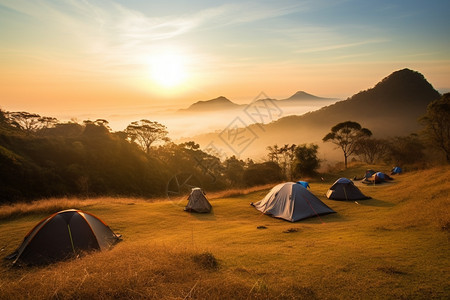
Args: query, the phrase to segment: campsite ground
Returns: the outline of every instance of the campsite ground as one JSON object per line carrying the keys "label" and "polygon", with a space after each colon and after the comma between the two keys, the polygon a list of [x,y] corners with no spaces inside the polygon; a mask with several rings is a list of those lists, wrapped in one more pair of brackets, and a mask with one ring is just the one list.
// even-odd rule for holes
{"label": "campsite ground", "polygon": [[367,166],[360,167],[324,177],[325,181],[311,182],[311,191],[338,213],[291,223],[260,214],[248,204],[261,198],[268,192],[267,188],[248,193],[233,191],[220,195],[209,195],[214,213],[201,215],[182,212],[186,201],[148,201],[140,199],[101,199],[79,200],[75,199],[43,200],[35,203],[0,207],[0,254],[3,258],[18,246],[27,232],[40,220],[52,212],[74,207],[93,213],[106,222],[114,231],[123,235],[123,240],[110,251],[94,253],[83,257],[43,267],[11,268],[7,261],[0,266],[0,299],[67,299],[147,298],[164,299],[302,299],[358,298],[363,299],[422,299],[450,297],[449,277],[450,265],[450,248],[449,185],[450,167],[444,167],[403,174],[395,177],[394,183],[376,186],[360,186],[361,191],[373,199],[353,202],[327,200],[324,196],[329,186],[340,176],[352,177],[360,174]]}

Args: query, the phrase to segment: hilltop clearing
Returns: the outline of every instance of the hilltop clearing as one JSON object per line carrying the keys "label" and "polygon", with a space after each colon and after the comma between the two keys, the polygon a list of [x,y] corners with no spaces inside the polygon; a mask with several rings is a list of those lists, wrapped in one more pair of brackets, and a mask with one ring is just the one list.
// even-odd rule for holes
{"label": "hilltop clearing", "polygon": [[262,215],[248,204],[264,197],[269,187],[248,193],[233,192],[209,197],[214,211],[210,214],[191,214],[182,211],[187,199],[152,201],[140,199],[117,199],[105,198],[85,200],[45,200],[29,205],[1,206],[0,211],[0,249],[3,257],[13,251],[21,242],[26,233],[40,220],[48,214],[47,210],[76,207],[97,215],[115,231],[123,235],[123,241],[109,251],[90,254],[83,257],[43,267],[23,268],[10,268],[5,261],[0,268],[2,299],[23,299],[76,298],[103,299],[108,298],[147,299],[300,299],[355,299],[381,298],[386,299],[449,298],[449,225],[448,200],[450,167],[443,167],[403,174],[395,177],[394,183],[376,186],[360,186],[361,191],[373,199],[354,202],[328,200],[324,196],[329,186],[339,177],[353,177],[366,168],[380,168],[380,166],[360,166],[337,174],[324,176],[325,181],[310,181],[311,192],[338,213],[293,223]]}

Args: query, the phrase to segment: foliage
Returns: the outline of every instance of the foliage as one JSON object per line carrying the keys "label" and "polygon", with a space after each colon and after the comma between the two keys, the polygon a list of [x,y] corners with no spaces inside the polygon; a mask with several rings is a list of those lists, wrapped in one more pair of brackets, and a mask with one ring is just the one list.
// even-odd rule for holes
{"label": "foliage", "polygon": [[372,132],[366,128],[362,128],[360,124],[356,122],[350,121],[339,123],[332,127],[331,130],[323,139],[324,142],[330,141],[339,147],[343,151],[345,168],[347,168],[347,160],[349,156],[353,154],[356,150],[358,141],[371,136]]}
{"label": "foliage", "polygon": [[243,182],[243,175],[246,164],[244,161],[237,158],[233,155],[232,157],[228,158],[224,161],[224,172],[225,176],[230,182],[231,186],[242,186]]}
{"label": "foliage", "polygon": [[417,134],[413,134],[403,137],[395,137],[389,140],[386,161],[387,162],[397,166],[404,166],[408,164],[423,163],[424,153],[423,151],[425,147],[420,140]]}
{"label": "foliage", "polygon": [[250,166],[244,171],[243,176],[243,180],[246,186],[262,185],[269,183],[277,182],[281,181],[284,177],[282,171],[282,170],[278,164],[274,162],[266,162],[262,163],[255,163]]}
{"label": "foliage", "polygon": [[74,195],[86,197],[104,195],[151,196],[163,194],[167,176],[161,163],[156,159],[146,156],[134,143],[130,143],[109,132],[105,122],[87,122],[83,125],[67,124],[45,130],[45,136],[0,134],[0,189],[1,195],[0,202],[8,202],[20,199],[34,199],[38,198]]}
{"label": "foliage", "polygon": [[133,142],[137,142],[144,151],[148,154],[150,153],[150,148],[155,142],[159,141],[163,141],[165,142],[169,140],[167,136],[168,132],[166,126],[155,121],[151,121],[143,119],[139,121],[135,121],[128,125],[125,131],[127,133],[129,140]]}
{"label": "foliage", "polygon": [[369,164],[373,164],[381,161],[387,154],[389,146],[387,140],[381,139],[367,138],[365,139],[361,139],[357,141],[356,145],[355,154],[363,161]]}
{"label": "foliage", "polygon": [[444,152],[446,157],[447,163],[450,163],[450,93],[445,93],[440,99],[433,101],[428,105],[426,114],[420,119],[421,122],[425,127],[424,133],[430,143],[435,147],[439,149]]}
{"label": "foliage", "polygon": [[315,144],[305,145],[307,144],[303,144],[296,147],[295,152],[294,175],[298,177],[305,176],[311,176],[316,174],[316,170],[320,167],[320,161],[317,155],[319,146]]}
{"label": "foliage", "polygon": [[30,134],[35,133],[43,129],[52,127],[58,122],[56,118],[40,116],[39,114],[26,112],[8,112],[7,114],[8,122],[15,128],[23,130],[26,134]]}

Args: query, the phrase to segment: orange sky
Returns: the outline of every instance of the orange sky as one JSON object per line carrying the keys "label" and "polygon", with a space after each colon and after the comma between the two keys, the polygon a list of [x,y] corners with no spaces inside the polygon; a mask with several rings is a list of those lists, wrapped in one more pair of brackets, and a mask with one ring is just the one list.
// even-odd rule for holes
{"label": "orange sky", "polygon": [[[447,30],[450,26],[450,22],[444,13],[449,11],[449,1],[434,1],[425,5],[420,1],[411,1],[406,8],[389,1],[265,1],[229,1],[191,2],[175,1],[169,5],[161,2],[131,1],[96,1],[77,2],[62,0],[57,3],[50,1],[0,0],[0,108],[7,111],[27,111],[60,118],[97,114],[99,118],[125,113],[143,114],[142,118],[151,118],[151,112],[162,107],[183,108],[196,101],[211,99],[222,95],[238,103],[250,103],[260,92],[277,99],[287,98],[299,90],[323,97],[346,98],[358,92],[369,88],[394,71],[407,68],[421,72],[435,88],[442,92],[450,90],[450,41]],[[163,71],[157,61],[167,61]]]}

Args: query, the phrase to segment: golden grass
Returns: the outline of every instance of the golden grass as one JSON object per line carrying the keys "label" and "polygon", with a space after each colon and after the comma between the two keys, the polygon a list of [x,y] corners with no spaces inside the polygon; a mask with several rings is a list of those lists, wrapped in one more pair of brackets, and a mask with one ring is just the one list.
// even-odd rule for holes
{"label": "golden grass", "polygon": [[[217,198],[213,195],[208,195],[213,206],[212,214],[191,214],[182,211],[186,201],[176,200],[151,202],[140,199],[110,199],[74,200],[57,207],[63,209],[74,205],[100,217],[116,232],[123,234],[123,241],[109,251],[90,254],[83,257],[43,267],[25,268],[10,268],[6,261],[0,268],[0,299],[220,299],[445,299],[450,296],[449,281],[449,231],[441,228],[449,222],[448,205],[450,167],[442,167],[396,176],[393,183],[376,186],[361,186],[362,191],[374,199],[354,202],[328,200],[323,196],[332,182],[339,177],[350,177],[361,170],[349,169],[311,184],[311,191],[339,213],[292,223],[260,214],[248,204],[261,199],[270,187],[247,192],[232,191]],[[0,255],[4,257],[18,246],[28,230],[50,211],[22,208],[28,213],[0,219]],[[57,199],[41,201],[42,207],[52,208],[50,202]]]}

